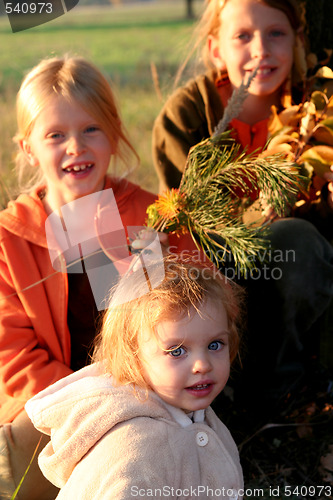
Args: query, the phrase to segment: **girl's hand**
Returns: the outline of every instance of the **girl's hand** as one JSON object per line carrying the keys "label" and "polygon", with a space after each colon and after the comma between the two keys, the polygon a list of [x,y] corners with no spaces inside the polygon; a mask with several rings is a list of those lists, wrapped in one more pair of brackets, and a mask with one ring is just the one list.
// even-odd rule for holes
{"label": "girl's hand", "polygon": [[264,217],[264,223],[270,223],[280,218],[274,210],[274,209],[267,205],[266,208],[264,208],[262,212],[262,216]]}
{"label": "girl's hand", "polygon": [[333,209],[333,166],[332,164],[330,168],[331,172],[327,173],[324,174],[325,179],[328,181],[328,193],[327,202],[332,211]]}
{"label": "girl's hand", "polygon": [[139,232],[136,239],[132,242],[131,247],[134,250],[139,251],[139,256],[136,255],[131,265],[131,270],[135,271],[144,264],[146,267],[150,264],[154,264],[156,261],[160,261],[168,252],[169,243],[167,234],[158,232],[150,228],[146,228]]}
{"label": "girl's hand", "polygon": [[161,245],[163,254],[165,254],[167,251],[169,243],[167,234],[156,231],[150,228],[147,228],[142,230],[138,233],[137,238],[132,242],[131,247],[134,250],[142,250],[149,246],[155,239],[158,234],[159,241]]}
{"label": "girl's hand", "polygon": [[258,199],[254,201],[251,206],[244,211],[243,216],[243,222],[247,225],[261,226],[263,224],[270,223],[277,219],[278,216],[273,209],[269,204],[261,192]]}

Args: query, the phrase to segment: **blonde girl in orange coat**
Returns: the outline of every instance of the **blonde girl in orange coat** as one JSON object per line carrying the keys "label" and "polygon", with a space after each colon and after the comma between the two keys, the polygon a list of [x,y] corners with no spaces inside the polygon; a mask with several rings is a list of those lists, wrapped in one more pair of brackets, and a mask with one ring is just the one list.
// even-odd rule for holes
{"label": "blonde girl in orange coat", "polygon": [[[121,161],[129,170],[131,157],[137,160],[137,156],[125,133],[109,83],[97,68],[82,58],[63,57],[43,60],[24,79],[17,97],[18,130],[17,134],[19,178],[30,179],[28,188],[0,214],[0,425],[0,498],[4,500],[11,497],[26,469],[40,436],[34,429],[24,410],[24,405],[27,400],[44,388],[83,366],[89,362],[89,348],[94,339],[99,312],[103,308],[96,298],[98,292],[102,301],[104,288],[99,289],[102,280],[108,288],[111,283],[104,270],[112,268],[115,277],[131,260],[128,249],[129,238],[133,239],[145,222],[147,207],[156,197],[124,179],[109,175],[109,164]],[[16,498],[27,500],[46,500],[55,498],[57,491],[41,474],[35,460]],[[50,227],[55,230],[56,242],[54,249]],[[110,252],[110,246],[118,248],[117,254]],[[138,248],[146,244],[137,238]]]}

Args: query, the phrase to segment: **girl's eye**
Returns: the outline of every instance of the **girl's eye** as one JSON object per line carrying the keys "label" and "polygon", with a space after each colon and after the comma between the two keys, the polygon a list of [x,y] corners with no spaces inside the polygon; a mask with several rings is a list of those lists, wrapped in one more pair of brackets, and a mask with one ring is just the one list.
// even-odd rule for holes
{"label": "girl's eye", "polygon": [[95,132],[99,130],[99,127],[94,125],[90,126],[85,129],[85,132],[90,133]]}
{"label": "girl's eye", "polygon": [[208,347],[209,350],[213,350],[216,351],[222,349],[222,348],[224,345],[225,344],[221,341],[214,341],[210,343]]}
{"label": "girl's eye", "polygon": [[62,134],[59,132],[54,132],[56,133],[51,133],[47,135],[47,138],[50,139],[58,139],[62,137]]}
{"label": "girl's eye", "polygon": [[279,37],[284,36],[284,32],[280,30],[272,30],[270,34],[270,36],[275,38]]}
{"label": "girl's eye", "polygon": [[241,32],[243,33],[239,33],[235,38],[241,41],[245,41],[245,42],[250,40],[250,34],[246,32]]}
{"label": "girl's eye", "polygon": [[185,354],[186,351],[185,350],[183,347],[178,347],[175,349],[167,351],[169,352],[167,353],[173,357],[179,357],[184,354]]}

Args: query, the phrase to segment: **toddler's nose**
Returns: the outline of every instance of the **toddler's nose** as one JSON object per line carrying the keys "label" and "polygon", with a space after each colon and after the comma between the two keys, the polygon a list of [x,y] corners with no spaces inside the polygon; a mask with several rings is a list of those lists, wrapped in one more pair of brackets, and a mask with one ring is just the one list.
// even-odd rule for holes
{"label": "toddler's nose", "polygon": [[210,361],[207,356],[203,355],[199,357],[198,357],[194,360],[193,367],[192,371],[194,372],[192,373],[208,373],[212,368]]}

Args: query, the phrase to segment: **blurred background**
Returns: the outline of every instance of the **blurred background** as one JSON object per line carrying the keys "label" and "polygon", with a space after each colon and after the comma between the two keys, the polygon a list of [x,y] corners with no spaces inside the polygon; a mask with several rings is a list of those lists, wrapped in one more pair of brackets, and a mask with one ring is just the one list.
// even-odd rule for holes
{"label": "blurred background", "polygon": [[172,88],[177,70],[186,55],[195,19],[201,11],[204,0],[80,0],[77,6],[58,18],[34,28],[14,33],[2,5],[2,13],[0,20],[0,118],[0,209],[5,206],[15,184],[15,176],[13,172],[15,149],[12,139],[16,131],[15,104],[15,97],[22,79],[29,69],[45,57],[61,55],[68,52],[72,55],[84,56],[97,65],[110,80],[117,97],[122,117],[131,139],[141,159],[141,165],[131,174],[131,179],[150,191],[157,192],[158,184],[151,158],[151,133],[153,122]]}

